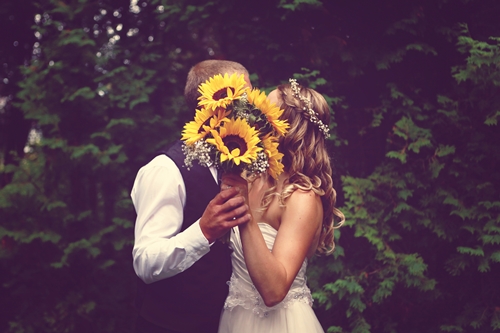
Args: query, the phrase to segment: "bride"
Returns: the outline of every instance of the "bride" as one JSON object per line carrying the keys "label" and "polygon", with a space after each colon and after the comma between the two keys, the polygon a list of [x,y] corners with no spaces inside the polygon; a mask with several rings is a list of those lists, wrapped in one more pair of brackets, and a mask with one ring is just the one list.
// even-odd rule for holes
{"label": "bride", "polygon": [[253,219],[248,223],[232,229],[230,243],[232,250],[232,275],[229,283],[229,292],[221,317],[219,333],[259,333],[324,332],[312,309],[312,299],[310,291],[306,284],[306,269],[308,259],[316,253],[328,253],[334,250],[334,218],[339,226],[344,222],[344,215],[334,207],[336,194],[332,184],[330,160],[324,143],[329,134],[329,108],[324,98],[314,90],[299,86],[295,80],[290,80],[291,84],[281,85],[267,97],[285,111],[280,118],[289,120],[290,128],[287,135],[280,140],[280,151],[284,153],[283,162],[285,169],[276,181],[267,175],[263,175],[248,183],[240,177],[228,177],[223,180],[222,190],[230,186],[238,186],[247,200]]}

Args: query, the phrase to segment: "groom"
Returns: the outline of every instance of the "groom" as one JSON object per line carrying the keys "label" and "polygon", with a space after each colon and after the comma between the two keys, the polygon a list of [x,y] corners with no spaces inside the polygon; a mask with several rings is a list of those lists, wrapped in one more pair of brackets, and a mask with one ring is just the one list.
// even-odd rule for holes
{"label": "groom", "polygon": [[[220,192],[217,182],[217,170],[196,165],[188,170],[183,166],[184,156],[179,142],[162,152],[138,171],[131,194],[137,215],[133,253],[133,267],[139,278],[137,302],[139,313],[135,333],[199,333],[216,333],[221,311],[228,292],[228,284],[231,273],[230,251],[227,245],[216,240],[234,227],[249,221],[248,208],[235,188]],[[188,74],[184,95],[188,108],[194,112],[199,95],[198,86],[216,74],[243,74],[247,85],[251,87],[247,70],[239,63],[220,60],[207,60],[195,65]]]}

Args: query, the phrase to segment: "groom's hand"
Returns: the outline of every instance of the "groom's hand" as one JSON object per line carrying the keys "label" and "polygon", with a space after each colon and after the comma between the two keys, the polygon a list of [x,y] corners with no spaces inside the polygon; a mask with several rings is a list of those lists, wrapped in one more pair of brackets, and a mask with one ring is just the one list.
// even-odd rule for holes
{"label": "groom's hand", "polygon": [[239,189],[234,187],[226,189],[217,194],[208,204],[200,220],[200,227],[207,240],[211,243],[226,233],[233,227],[250,221],[250,215],[248,206],[245,202],[245,198],[240,195]]}

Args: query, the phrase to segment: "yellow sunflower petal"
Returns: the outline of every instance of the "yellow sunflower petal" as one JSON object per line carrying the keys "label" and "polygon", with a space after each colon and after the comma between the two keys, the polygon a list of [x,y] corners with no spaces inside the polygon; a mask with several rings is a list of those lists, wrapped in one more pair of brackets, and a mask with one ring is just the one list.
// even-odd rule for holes
{"label": "yellow sunflower petal", "polygon": [[214,110],[202,109],[196,111],[194,120],[187,123],[185,125],[182,132],[181,140],[186,141],[186,144],[191,145],[199,140],[204,138],[209,132],[209,130],[219,126],[225,117],[225,112],[221,112],[220,110]]}
{"label": "yellow sunflower petal", "polygon": [[227,73],[223,75],[219,74],[210,78],[205,82],[201,84],[198,90],[200,94],[198,106],[204,106],[209,109],[213,110],[218,107],[226,108],[231,103],[235,100],[240,99],[244,92],[248,90],[243,74],[239,75],[235,74],[229,76]]}
{"label": "yellow sunflower petal", "polygon": [[289,127],[287,120],[280,120],[283,110],[270,101],[266,96],[265,92],[262,92],[258,89],[254,89],[247,93],[247,98],[249,102],[257,107],[266,117],[269,123],[271,124],[278,135],[281,136],[285,135]]}
{"label": "yellow sunflower petal", "polygon": [[213,130],[211,132],[213,139],[207,139],[207,142],[216,146],[220,154],[221,163],[228,160],[239,166],[241,162],[246,163],[250,163],[257,158],[257,153],[263,149],[257,145],[260,141],[257,130],[249,125],[244,119],[236,118],[238,119],[231,119],[223,124],[219,129],[219,131]]}
{"label": "yellow sunflower petal", "polygon": [[240,149],[238,148],[236,148],[232,150],[231,153],[232,156],[239,156],[240,154]]}
{"label": "yellow sunflower petal", "polygon": [[263,140],[264,150],[268,158],[269,166],[268,173],[275,179],[277,179],[279,175],[284,171],[284,167],[281,161],[284,155],[283,153],[279,152],[277,138],[270,136]]}

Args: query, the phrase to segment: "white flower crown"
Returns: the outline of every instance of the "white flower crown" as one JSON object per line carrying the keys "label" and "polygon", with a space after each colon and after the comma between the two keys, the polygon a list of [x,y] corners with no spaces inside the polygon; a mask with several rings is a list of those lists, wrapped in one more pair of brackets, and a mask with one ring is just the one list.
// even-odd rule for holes
{"label": "white flower crown", "polygon": [[307,98],[300,94],[300,89],[296,79],[290,79],[289,80],[291,87],[294,96],[304,103],[303,110],[309,114],[309,121],[317,126],[322,133],[326,140],[330,135],[330,131],[329,127],[320,120],[317,113],[312,109],[311,105],[312,105],[311,101]]}

